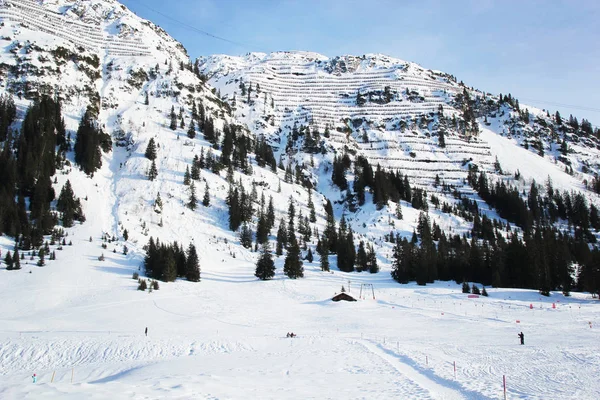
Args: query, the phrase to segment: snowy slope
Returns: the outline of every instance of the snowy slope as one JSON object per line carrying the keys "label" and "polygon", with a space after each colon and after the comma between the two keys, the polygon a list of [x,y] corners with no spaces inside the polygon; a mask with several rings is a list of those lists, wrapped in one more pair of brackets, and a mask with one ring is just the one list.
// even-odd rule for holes
{"label": "snowy slope", "polygon": [[[532,291],[489,289],[491,298],[467,299],[458,285],[445,283],[424,287],[411,285],[400,288],[386,275],[323,273],[308,265],[306,279],[291,281],[279,273],[274,281],[260,283],[253,278],[253,265],[240,259],[223,263],[220,259],[203,256],[203,283],[195,284],[181,282],[162,284],[160,290],[149,294],[135,291],[137,282],[130,279],[130,271],[136,267],[134,260],[107,252],[108,263],[80,260],[95,257],[101,250],[99,241],[89,242],[79,227],[71,235],[75,245],[64,250],[55,263],[41,269],[27,264],[18,278],[6,279],[7,271],[0,271],[0,299],[3,303],[0,357],[0,397],[8,399],[25,398],[216,398],[349,398],[494,399],[502,397],[502,375],[508,376],[508,398],[547,399],[594,399],[600,391],[595,375],[600,365],[598,355],[589,349],[599,340],[597,305],[581,294],[568,299],[554,293],[549,300]],[[334,303],[328,300],[343,285],[358,298],[361,283],[375,284],[375,300],[368,291],[357,303]],[[516,334],[524,330],[527,346],[519,347]],[[299,338],[285,339],[287,331],[297,332]],[[40,379],[34,386],[29,377],[35,371]],[[147,338],[142,334],[146,325],[150,330]]]}

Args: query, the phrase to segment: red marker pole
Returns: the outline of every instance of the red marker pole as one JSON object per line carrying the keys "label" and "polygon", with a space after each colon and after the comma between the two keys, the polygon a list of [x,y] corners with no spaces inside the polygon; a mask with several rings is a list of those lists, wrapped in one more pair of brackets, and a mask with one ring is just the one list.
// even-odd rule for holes
{"label": "red marker pole", "polygon": [[454,360],[454,376],[456,379],[456,363]]}
{"label": "red marker pole", "polygon": [[504,396],[504,400],[508,399],[507,398],[506,385],[506,377],[507,376],[503,375],[503,380]]}

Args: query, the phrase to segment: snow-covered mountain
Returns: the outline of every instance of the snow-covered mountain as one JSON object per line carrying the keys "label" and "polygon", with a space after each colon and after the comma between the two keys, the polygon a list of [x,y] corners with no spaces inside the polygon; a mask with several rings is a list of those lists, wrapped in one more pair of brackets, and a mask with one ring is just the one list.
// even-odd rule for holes
{"label": "snow-covered mountain", "polygon": [[[236,117],[246,122],[253,133],[271,135],[275,142],[284,144],[294,125],[305,125],[323,132],[327,126],[331,134],[325,141],[339,151],[348,150],[366,157],[372,164],[403,171],[420,184],[431,184],[437,175],[444,181],[458,185],[466,175],[467,160],[491,174],[495,173],[494,164],[497,156],[506,173],[519,170],[524,177],[542,182],[550,176],[566,189],[581,189],[584,181],[590,182],[599,171],[600,165],[597,160],[599,143],[592,129],[587,136],[567,125],[561,130],[556,125],[555,114],[513,101],[498,105],[499,94],[491,94],[468,87],[453,76],[439,71],[429,70],[416,64],[378,54],[329,58],[320,54],[305,52],[280,52],[271,54],[251,53],[242,57],[216,55],[199,59],[203,73],[209,77],[209,81],[234,108]],[[537,167],[503,150],[507,148],[527,148],[534,154],[541,154]],[[466,92],[473,104],[477,127],[464,127],[464,99],[460,98]],[[570,176],[555,175],[554,171],[564,171],[566,166],[574,168]],[[256,88],[250,96],[242,95],[241,85]],[[571,149],[564,155],[558,151],[563,139]],[[439,130],[445,133],[445,147],[441,148],[438,137]],[[526,110],[528,119],[522,118]]]}
{"label": "snow-covered mountain", "polygon": [[[453,76],[379,54],[330,58],[311,52],[252,53],[242,57],[216,55],[191,61],[184,47],[159,27],[113,0],[0,0],[0,93],[13,97],[17,114],[6,139],[0,142],[0,156],[20,156],[19,132],[28,108],[43,94],[59,99],[70,144],[75,144],[79,123],[87,110],[112,140],[112,149],[102,152],[102,167],[88,176],[79,168],[70,149],[50,182],[57,195],[69,179],[87,220],[64,229],[64,237],[44,236],[55,259],[38,268],[39,248],[21,248],[21,271],[7,271],[5,257],[20,239],[0,234],[0,397],[105,398],[189,397],[224,398],[423,398],[492,398],[500,393],[502,373],[515,380],[508,393],[530,398],[592,398],[598,387],[590,367],[600,365],[585,349],[598,338],[591,328],[598,315],[589,294],[577,293],[570,299],[555,291],[549,300],[533,291],[495,288],[475,312],[455,283],[439,282],[426,286],[400,285],[391,278],[396,238],[422,239],[422,216],[425,212],[433,224],[462,243],[492,242],[481,238],[474,227],[483,215],[495,221],[493,236],[524,241],[524,231],[494,204],[485,202],[474,176],[484,171],[490,181],[516,186],[518,197],[527,200],[533,180],[542,186],[550,179],[554,189],[582,194],[587,204],[600,204],[593,188],[600,170],[598,133],[585,124],[518,103],[512,96],[486,93],[464,85]],[[290,227],[287,216],[294,214],[303,258],[315,253],[315,261],[303,259],[304,279],[288,279],[283,272],[285,256],[275,257],[275,278],[269,282],[257,281],[254,274],[259,253],[241,243],[240,232],[230,230],[232,189],[243,192],[252,210],[247,226],[256,232],[267,201],[272,197],[276,222],[268,238],[275,249],[277,226]],[[200,258],[203,282],[160,282],[160,290],[142,294],[132,273],[144,275],[143,262],[150,237],[185,247],[193,242]],[[316,249],[330,222],[344,218],[354,235],[354,245],[372,246],[380,273],[340,272],[336,253],[331,253],[331,271],[322,271]],[[370,182],[358,182],[367,167],[397,173],[411,184],[412,193],[382,195],[377,179],[393,180],[396,176],[379,174]],[[533,347],[525,354],[511,347],[515,321],[548,349]],[[360,301],[335,307],[327,300],[343,286]],[[191,185],[185,184],[187,170],[199,165],[206,161],[192,180],[199,202],[190,208]],[[557,217],[551,224],[566,235],[577,234],[572,221]],[[30,206],[36,196],[20,193],[10,201]],[[25,214],[0,213],[0,219],[30,222]],[[571,372],[555,378],[549,365],[560,364]],[[484,253],[487,269],[497,268],[495,252]],[[561,334],[578,339],[576,344],[555,346]],[[297,343],[279,339],[290,329],[300,334]],[[40,378],[40,386],[24,386],[34,371]],[[155,145],[156,159],[145,156],[151,140]],[[598,231],[592,228],[586,240],[591,248]],[[0,179],[10,169],[0,162]],[[577,279],[580,266],[575,264],[570,272]],[[451,373],[451,362],[458,361],[458,372]],[[158,175],[149,180],[154,163]],[[478,330],[464,329],[476,321]],[[140,336],[147,325],[151,336]],[[557,297],[564,303],[551,307]]]}

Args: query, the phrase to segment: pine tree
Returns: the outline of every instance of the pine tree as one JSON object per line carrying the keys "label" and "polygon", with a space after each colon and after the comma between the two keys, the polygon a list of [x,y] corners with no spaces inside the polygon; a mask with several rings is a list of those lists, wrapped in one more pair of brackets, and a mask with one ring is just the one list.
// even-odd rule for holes
{"label": "pine tree", "polygon": [[5,258],[6,269],[8,270],[12,270],[14,265],[13,258],[10,252],[11,251],[7,251]]}
{"label": "pine tree", "polygon": [[154,210],[155,212],[160,214],[162,212],[163,206],[162,200],[160,194],[161,193],[157,193],[157,196],[154,203]]}
{"label": "pine tree", "polygon": [[257,224],[256,237],[256,241],[258,244],[267,243],[270,232],[268,228],[268,223],[267,218],[265,214],[261,212],[259,216]]}
{"label": "pine tree", "polygon": [[440,148],[444,148],[446,147],[445,138],[445,132],[444,130],[440,130],[438,134],[438,143]]}
{"label": "pine tree", "polygon": [[378,273],[379,271],[379,266],[378,266],[376,254],[372,245],[373,244],[368,243],[367,260],[367,267],[370,273]]}
{"label": "pine tree", "polygon": [[308,207],[310,211],[310,221],[311,223],[315,223],[316,221],[316,216],[315,207],[312,198],[312,192],[313,191],[309,190]]}
{"label": "pine tree", "polygon": [[470,293],[471,289],[469,285],[465,280],[462,285],[462,293]]}
{"label": "pine tree", "polygon": [[288,247],[288,251],[284,263],[284,272],[289,278],[293,279],[300,278],[304,276],[304,271],[302,262],[300,258],[300,248],[294,233],[290,232],[289,234],[290,238],[290,243]]}
{"label": "pine tree", "polygon": [[189,166],[186,166],[186,170],[184,174],[184,179],[183,184],[187,186],[190,185],[190,181],[191,177],[190,175]]}
{"label": "pine tree", "polygon": [[157,177],[158,176],[158,172],[155,161],[152,161],[151,167],[150,168],[148,172],[148,178],[150,181],[154,181]]}
{"label": "pine tree", "polygon": [[396,238],[395,245],[393,249],[392,261],[392,278],[398,282],[404,284],[408,283],[410,279],[408,267],[410,260],[409,246],[408,242],[402,242],[400,239]]}
{"label": "pine tree", "polygon": [[288,241],[288,233],[286,228],[284,219],[282,218],[280,222],[279,227],[277,233],[277,237],[276,254],[279,256],[283,254],[283,247],[287,247]]}
{"label": "pine tree", "polygon": [[176,261],[172,252],[170,251],[166,251],[164,256],[163,263],[162,280],[166,282],[170,282],[174,281],[177,277],[177,266]]}
{"label": "pine tree", "polygon": [[75,154],[75,161],[83,170],[86,174],[91,175],[102,166],[102,156],[101,149],[106,152],[110,151],[112,144],[111,138],[99,128],[97,121],[95,121],[92,110],[88,108],[81,120],[77,133],[77,137],[74,148]]}
{"label": "pine tree", "polygon": [[188,138],[193,139],[195,138],[196,134],[196,130],[194,121],[193,118],[188,129],[187,134]]}
{"label": "pine tree", "polygon": [[191,179],[196,181],[200,180],[200,170],[196,162],[195,161],[192,165],[191,170]]}
{"label": "pine tree", "polygon": [[324,243],[326,243],[330,252],[337,252],[337,236],[335,220],[333,213],[333,209],[330,201],[328,199],[325,208],[327,215],[327,223],[324,232]]}
{"label": "pine tree", "polygon": [[196,196],[196,194],[194,182],[191,182],[190,187],[190,195],[189,200],[187,204],[187,207],[191,209],[192,211],[196,209],[198,200]]}
{"label": "pine tree", "polygon": [[80,200],[76,198],[73,192],[71,184],[69,180],[67,180],[60,193],[56,206],[57,211],[62,213],[63,227],[69,227],[73,226],[73,220],[86,221],[82,211]]}
{"label": "pine tree", "polygon": [[40,248],[39,253],[38,252],[39,259],[37,263],[38,266],[45,266],[45,250],[44,248]]}
{"label": "pine tree", "polygon": [[21,254],[21,258],[19,255],[18,249],[15,245],[15,248],[13,256],[13,267],[12,265],[13,270],[17,270],[21,269],[20,260],[23,255],[24,257],[24,254]]}
{"label": "pine tree", "polygon": [[154,138],[151,138],[148,143],[145,153],[145,157],[150,160],[154,161],[157,157],[156,146]]}
{"label": "pine tree", "polygon": [[255,276],[262,280],[268,280],[274,277],[275,273],[275,266],[272,257],[268,242],[262,245],[261,254],[258,260],[256,265]]}
{"label": "pine tree", "polygon": [[267,212],[266,216],[267,220],[267,226],[269,231],[274,227],[275,219],[275,214],[273,202],[273,198],[274,197],[270,196],[269,203],[267,208]]}
{"label": "pine tree", "polygon": [[305,259],[310,263],[312,263],[314,258],[313,259],[313,254],[311,249],[309,247],[307,255]]}
{"label": "pine tree", "polygon": [[402,208],[399,200],[396,205],[396,211],[395,209],[396,218],[400,220],[404,219],[403,218]]}
{"label": "pine tree", "polygon": [[329,254],[328,245],[324,236],[320,241],[320,246],[317,247],[317,251],[320,257],[320,266],[322,271],[328,271],[330,270],[329,265],[329,258],[328,260]]}
{"label": "pine tree", "polygon": [[172,130],[176,130],[177,128],[177,117],[174,110],[174,106],[173,105],[171,110],[170,117],[170,129]]}
{"label": "pine tree", "polygon": [[200,282],[200,270],[199,261],[195,246],[190,243],[187,253],[186,262],[186,280],[194,282]]}
{"label": "pine tree", "polygon": [[205,190],[202,203],[204,207],[209,207],[210,205],[210,195],[208,183],[207,183],[205,187]]}
{"label": "pine tree", "polygon": [[145,291],[147,288],[147,284],[145,279],[142,279],[139,283],[138,288],[137,290],[141,291]]}
{"label": "pine tree", "polygon": [[483,287],[481,293],[482,296],[488,297],[488,294],[485,288],[486,287]]}
{"label": "pine tree", "polygon": [[355,269],[359,272],[366,271],[367,269],[367,254],[365,249],[365,245],[364,241],[360,241],[356,259],[357,268]]}
{"label": "pine tree", "polygon": [[241,227],[240,234],[240,242],[244,248],[251,248],[252,246],[252,232],[250,228],[247,223],[243,223]]}

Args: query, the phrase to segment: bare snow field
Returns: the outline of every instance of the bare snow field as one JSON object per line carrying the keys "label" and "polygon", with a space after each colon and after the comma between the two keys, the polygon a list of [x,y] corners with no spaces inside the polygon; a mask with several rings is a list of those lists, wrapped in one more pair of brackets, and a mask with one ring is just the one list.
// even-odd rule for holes
{"label": "bare snow field", "polygon": [[[275,280],[264,282],[254,279],[254,263],[234,258],[224,262],[212,253],[201,254],[202,282],[197,284],[182,281],[163,283],[157,292],[139,292],[131,274],[138,268],[141,257],[133,251],[127,256],[106,251],[106,262],[96,261],[100,239],[89,242],[84,224],[69,236],[75,242],[57,255],[59,260],[43,268],[24,263],[22,271],[0,271],[0,399],[156,399],[160,398],[239,399],[494,399],[503,398],[503,374],[507,380],[507,397],[523,399],[596,399],[600,393],[599,370],[600,321],[597,301],[579,293],[567,298],[557,292],[547,299],[532,291],[488,288],[490,298],[469,299],[454,282],[441,282],[424,287],[396,284],[385,271],[379,274],[322,273],[316,264],[305,264],[306,279],[291,280],[284,277],[280,258]],[[363,299],[352,303],[329,301],[343,286],[358,299],[362,283],[374,284],[375,296],[364,288]],[[525,332],[525,346],[518,345],[517,332]],[[5,238],[0,238],[4,253],[10,244]],[[297,338],[286,338],[287,331],[297,333]],[[38,383],[32,383],[32,374],[37,373]]]}

